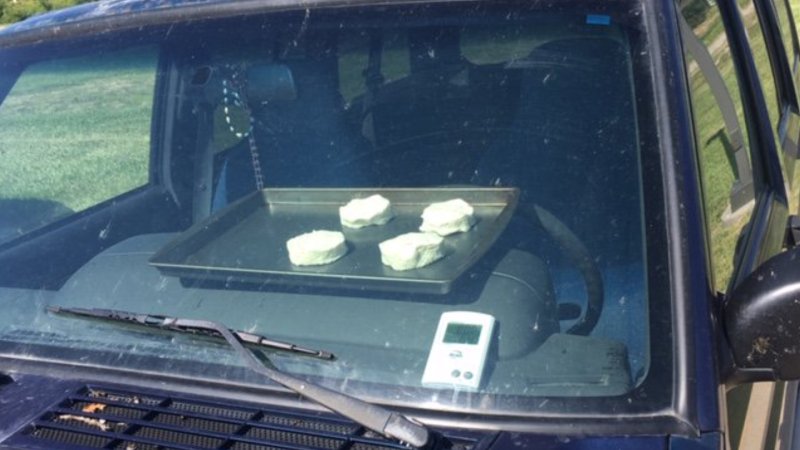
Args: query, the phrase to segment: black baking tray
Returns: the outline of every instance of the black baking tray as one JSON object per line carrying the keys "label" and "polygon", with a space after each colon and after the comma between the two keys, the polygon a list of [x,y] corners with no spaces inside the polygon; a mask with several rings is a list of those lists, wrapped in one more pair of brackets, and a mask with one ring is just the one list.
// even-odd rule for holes
{"label": "black baking tray", "polygon": [[[367,289],[435,294],[445,294],[450,291],[455,280],[481,258],[496,240],[509,222],[518,201],[518,190],[514,188],[466,188],[291,189],[285,188],[265,189],[251,194],[192,227],[159,250],[149,261],[165,275],[178,277],[187,280],[236,282],[338,288]],[[418,231],[423,209],[431,203],[461,198],[475,208],[476,225],[468,232],[455,234],[445,238],[446,257],[426,267],[405,271],[396,271],[382,264],[378,243],[407,232]],[[314,230],[341,230],[347,239],[348,254],[333,263],[319,266],[295,266],[289,261],[286,241],[293,237]],[[391,201],[396,216],[386,225],[353,229],[341,226],[338,208],[352,199],[365,197],[378,193]]]}

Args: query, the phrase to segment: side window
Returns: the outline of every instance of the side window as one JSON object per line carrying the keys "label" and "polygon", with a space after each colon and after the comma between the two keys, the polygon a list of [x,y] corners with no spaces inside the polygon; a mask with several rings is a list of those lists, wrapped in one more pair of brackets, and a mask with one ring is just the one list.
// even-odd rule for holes
{"label": "side window", "polygon": [[781,104],[775,78],[775,62],[771,60],[767,47],[764,35],[764,30],[752,0],[738,0],[738,4],[741,17],[744,24],[750,50],[753,56],[759,79],[766,103],[773,135],[776,139],[776,148],[780,148],[777,141],[777,127],[780,120]]}
{"label": "side window", "polygon": [[[341,95],[347,106],[367,93],[367,78],[372,75],[369,71],[376,71],[382,83],[389,83],[399,80],[408,76],[410,72],[410,58],[407,34],[398,30],[363,30],[356,32],[343,33],[339,38],[338,47],[339,83]],[[379,51],[373,55],[374,61],[370,61],[370,45],[375,45]]]}
{"label": "side window", "polygon": [[[796,74],[798,70],[800,44],[797,40],[796,25],[799,18],[800,4],[797,0],[772,0],[778,23],[782,40],[786,49],[789,65],[792,72]],[[800,214],[800,164],[795,160],[785,164],[788,174],[789,210],[791,214]],[[799,133],[798,128],[798,119],[789,122],[786,132],[789,136],[783,142],[796,142]],[[795,152],[788,151],[790,160]],[[798,78],[794,75],[792,79]]]}
{"label": "side window", "polygon": [[0,171],[3,175],[0,184],[0,244],[59,219],[81,211],[147,184],[149,177],[150,131],[157,53],[153,48],[87,57],[72,58],[31,65],[24,70],[0,106]]}
{"label": "side window", "polygon": [[349,104],[356,98],[363,95],[366,91],[365,71],[367,68],[369,59],[370,37],[365,29],[357,33],[344,33],[339,36],[338,51],[339,90],[345,102]]}
{"label": "side window", "polygon": [[699,163],[707,228],[709,259],[711,265],[714,289],[726,292],[735,264],[738,244],[745,238],[747,225],[753,213],[754,192],[749,139],[740,91],[740,86],[719,10],[703,0],[697,0],[682,7],[684,20],[682,33],[687,62],[688,78],[696,136],[697,155]]}
{"label": "side window", "polygon": [[[483,29],[474,27],[466,29],[462,35],[461,42],[461,51],[464,57],[470,62],[478,65],[503,63],[526,58],[541,42],[535,39],[543,33],[538,29],[523,29],[516,27],[501,28],[497,26]],[[490,41],[492,45],[485,44]]]}
{"label": "side window", "polygon": [[399,80],[406,77],[410,74],[410,58],[408,37],[405,31],[395,30],[383,30],[383,39],[382,71],[387,83]]}
{"label": "side window", "polygon": [[798,53],[798,47],[794,36],[795,30],[793,17],[788,0],[772,0],[772,6],[776,13],[780,33],[782,42],[787,53],[789,63],[792,71],[796,71],[795,63]]}
{"label": "side window", "polygon": [[795,24],[800,23],[800,3],[797,2],[797,0],[789,0],[787,4],[788,9],[790,9],[792,18]]}
{"label": "side window", "polygon": [[[754,5],[753,0],[738,0],[740,14],[746,33],[749,46],[754,60],[767,109],[769,117],[772,136],[786,186],[786,190],[794,200],[790,199],[791,203],[790,209],[794,210],[797,198],[798,183],[793,182],[789,169],[794,170],[794,164],[786,162],[787,152],[795,153],[783,148],[779,130],[782,118],[783,107],[787,102],[785,98],[781,99],[782,92],[778,89],[775,75],[777,68],[781,67],[778,61],[774,61],[768,50],[765,38],[765,30]],[[792,47],[787,48],[791,51]]]}

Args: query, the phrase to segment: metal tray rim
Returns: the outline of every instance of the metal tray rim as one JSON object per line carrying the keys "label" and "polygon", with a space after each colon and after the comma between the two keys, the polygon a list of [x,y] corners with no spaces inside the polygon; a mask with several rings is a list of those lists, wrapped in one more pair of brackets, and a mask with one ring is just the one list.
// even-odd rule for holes
{"label": "metal tray rim", "polygon": [[[451,290],[451,285],[484,255],[507,225],[519,199],[519,189],[511,187],[463,187],[405,188],[270,188],[254,192],[220,210],[215,214],[190,227],[158,250],[149,260],[149,264],[157,268],[163,275],[179,277],[183,280],[210,280],[244,282],[248,284],[259,283],[251,278],[261,277],[262,281],[282,285],[296,285],[300,279],[306,285],[341,288],[352,282],[359,288],[366,288],[381,291],[409,291],[414,285],[420,293],[445,294]],[[192,263],[178,262],[169,259],[177,259],[185,261],[187,257],[174,258],[173,254],[185,252],[185,248],[194,246],[210,228],[221,228],[220,236],[230,229],[224,222],[231,220],[231,215],[244,209],[248,218],[257,209],[274,205],[326,205],[343,204],[361,194],[416,194],[425,195],[425,201],[392,201],[395,205],[412,206],[431,204],[430,193],[435,192],[441,195],[453,194],[468,197],[477,193],[492,194],[501,197],[494,201],[469,201],[473,206],[502,208],[493,218],[491,226],[481,234],[469,253],[463,255],[460,263],[444,277],[406,277],[404,272],[397,272],[397,276],[364,273],[355,275],[343,273],[315,271],[305,267],[300,271],[281,269],[200,265]],[[346,194],[348,200],[326,199],[311,199],[300,201],[282,200],[281,195],[299,194],[308,196],[315,193],[331,196]],[[413,270],[418,275],[425,272],[425,268]],[[188,252],[189,256],[196,252],[196,248]],[[277,198],[269,199],[270,194]]]}

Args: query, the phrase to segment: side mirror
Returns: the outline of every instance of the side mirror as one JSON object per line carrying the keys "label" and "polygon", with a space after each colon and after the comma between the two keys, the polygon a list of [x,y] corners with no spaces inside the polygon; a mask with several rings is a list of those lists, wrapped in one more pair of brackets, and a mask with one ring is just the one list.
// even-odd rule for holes
{"label": "side mirror", "polygon": [[739,377],[752,381],[764,381],[800,379],[800,246],[772,257],[761,265],[734,290],[725,303],[723,313],[725,330]]}

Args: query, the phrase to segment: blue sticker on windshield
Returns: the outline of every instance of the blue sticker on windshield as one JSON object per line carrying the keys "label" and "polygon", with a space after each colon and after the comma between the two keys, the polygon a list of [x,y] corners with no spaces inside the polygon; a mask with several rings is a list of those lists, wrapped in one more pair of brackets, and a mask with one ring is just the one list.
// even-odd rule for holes
{"label": "blue sticker on windshield", "polygon": [[590,14],[586,16],[586,23],[590,25],[603,25],[608,26],[611,22],[611,18],[607,15],[602,15]]}

